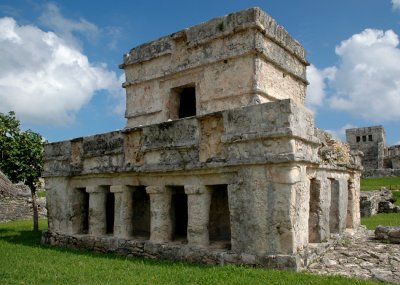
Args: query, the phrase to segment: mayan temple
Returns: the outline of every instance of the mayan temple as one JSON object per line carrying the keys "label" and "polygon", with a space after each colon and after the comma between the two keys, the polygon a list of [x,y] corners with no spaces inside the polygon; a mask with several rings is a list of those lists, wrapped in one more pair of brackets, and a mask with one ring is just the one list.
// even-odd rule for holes
{"label": "mayan temple", "polygon": [[123,58],[122,68],[126,76],[126,125],[124,130],[47,144],[45,148],[45,176],[47,192],[49,228],[43,235],[42,243],[60,246],[116,253],[124,255],[188,261],[206,264],[240,264],[300,270],[331,237],[349,230],[356,230],[360,223],[359,195],[360,155],[315,127],[313,114],[304,105],[307,84],[306,73],[307,62],[304,48],[267,14],[258,8],[251,8],[205,22],[133,48]]}

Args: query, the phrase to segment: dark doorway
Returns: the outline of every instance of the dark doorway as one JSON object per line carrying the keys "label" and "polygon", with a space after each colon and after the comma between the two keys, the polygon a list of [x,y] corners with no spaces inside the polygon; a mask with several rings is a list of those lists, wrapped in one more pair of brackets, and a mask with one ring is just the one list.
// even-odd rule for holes
{"label": "dark doorway", "polygon": [[209,227],[209,233],[210,241],[229,241],[230,243],[231,238],[230,221],[230,217],[228,197],[227,185],[214,185],[210,186],[212,191],[210,210]]}
{"label": "dark doorway", "polygon": [[320,234],[321,230],[320,228],[321,198],[321,192],[320,194],[321,189],[321,185],[320,181],[315,179],[310,179],[310,190],[309,213],[309,242],[314,243],[321,242],[321,238]]}
{"label": "dark doorway", "polygon": [[338,180],[330,179],[331,185],[331,195],[330,216],[330,223],[329,221],[330,229],[330,233],[339,233],[340,229],[339,218],[339,203],[340,185]]}
{"label": "dark doorway", "polygon": [[171,211],[171,216],[173,223],[173,240],[180,239],[186,239],[187,237],[188,213],[188,209],[187,196],[184,192],[184,186],[174,186],[170,188],[172,188]]}
{"label": "dark doorway", "polygon": [[149,196],[146,192],[145,186],[140,186],[136,187],[134,192],[132,196],[133,210],[133,235],[136,236],[146,237],[148,239],[150,236],[150,201]]}
{"label": "dark doorway", "polygon": [[88,224],[89,216],[89,193],[87,193],[85,188],[77,188],[76,197],[76,202],[73,206],[73,210],[75,214],[71,220],[73,224],[74,228],[74,233],[82,234],[86,234],[88,233],[88,229],[89,223]]}
{"label": "dark doorway", "polygon": [[179,118],[183,118],[193,116],[197,115],[196,114],[196,102],[195,87],[185,87],[184,89],[183,87],[179,93]]}
{"label": "dark doorway", "polygon": [[112,234],[114,229],[114,223],[115,203],[115,198],[114,193],[108,192],[106,198],[106,233],[108,234]]}

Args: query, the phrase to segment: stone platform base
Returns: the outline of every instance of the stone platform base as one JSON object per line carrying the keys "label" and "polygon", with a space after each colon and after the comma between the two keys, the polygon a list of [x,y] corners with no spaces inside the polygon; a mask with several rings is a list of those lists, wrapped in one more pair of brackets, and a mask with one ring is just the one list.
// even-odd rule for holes
{"label": "stone platform base", "polygon": [[154,259],[158,259],[182,261],[208,265],[220,265],[231,264],[281,269],[300,271],[303,267],[303,259],[298,256],[284,255],[275,255],[259,256],[251,254],[239,253],[234,253],[226,249],[211,246],[206,248],[184,244],[164,243],[153,243],[147,240],[130,240],[107,236],[98,237],[87,235],[69,235],[47,231],[43,231],[41,242],[43,244],[81,250],[91,250],[106,253],[111,253],[124,256],[136,256]]}

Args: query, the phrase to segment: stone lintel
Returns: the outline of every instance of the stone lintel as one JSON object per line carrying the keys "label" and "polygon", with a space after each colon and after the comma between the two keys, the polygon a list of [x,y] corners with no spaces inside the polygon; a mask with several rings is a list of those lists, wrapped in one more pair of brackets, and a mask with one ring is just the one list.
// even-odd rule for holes
{"label": "stone lintel", "polygon": [[135,189],[135,187],[126,185],[114,185],[110,186],[110,192],[114,193],[118,193],[128,191],[134,191]]}
{"label": "stone lintel", "polygon": [[184,186],[185,194],[189,195],[194,194],[203,194],[207,192],[208,190],[206,186],[202,185],[186,185]]}
{"label": "stone lintel", "polygon": [[107,191],[107,187],[105,186],[95,185],[97,186],[87,186],[86,188],[86,192],[89,193],[106,193]]}
{"label": "stone lintel", "polygon": [[162,194],[166,192],[167,190],[165,186],[148,186],[146,187],[146,191],[149,195],[152,194]]}
{"label": "stone lintel", "polygon": [[275,183],[284,184],[293,184],[297,183],[301,181],[301,169],[299,165],[275,165],[277,166],[272,166],[267,169],[269,179]]}

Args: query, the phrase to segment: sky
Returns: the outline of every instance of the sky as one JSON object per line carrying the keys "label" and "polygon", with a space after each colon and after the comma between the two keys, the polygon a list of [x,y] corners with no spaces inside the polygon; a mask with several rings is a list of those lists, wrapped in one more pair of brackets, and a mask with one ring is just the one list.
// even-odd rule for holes
{"label": "sky", "polygon": [[308,86],[306,104],[315,114],[316,126],[329,131],[336,137],[345,140],[344,130],[348,128],[384,125],[388,144],[400,144],[400,0],[337,0],[333,1],[307,0],[298,1],[290,0],[226,0],[178,1],[170,0],[124,1],[120,0],[106,1],[71,0],[57,1],[25,0],[0,0],[0,113],[15,111],[24,129],[30,129],[39,133],[50,142],[69,139],[117,130],[125,128],[125,90],[120,86],[124,81],[123,71],[118,68],[124,54],[136,46],[219,16],[251,7],[258,6],[270,15],[305,47],[310,65],[307,69]]}

